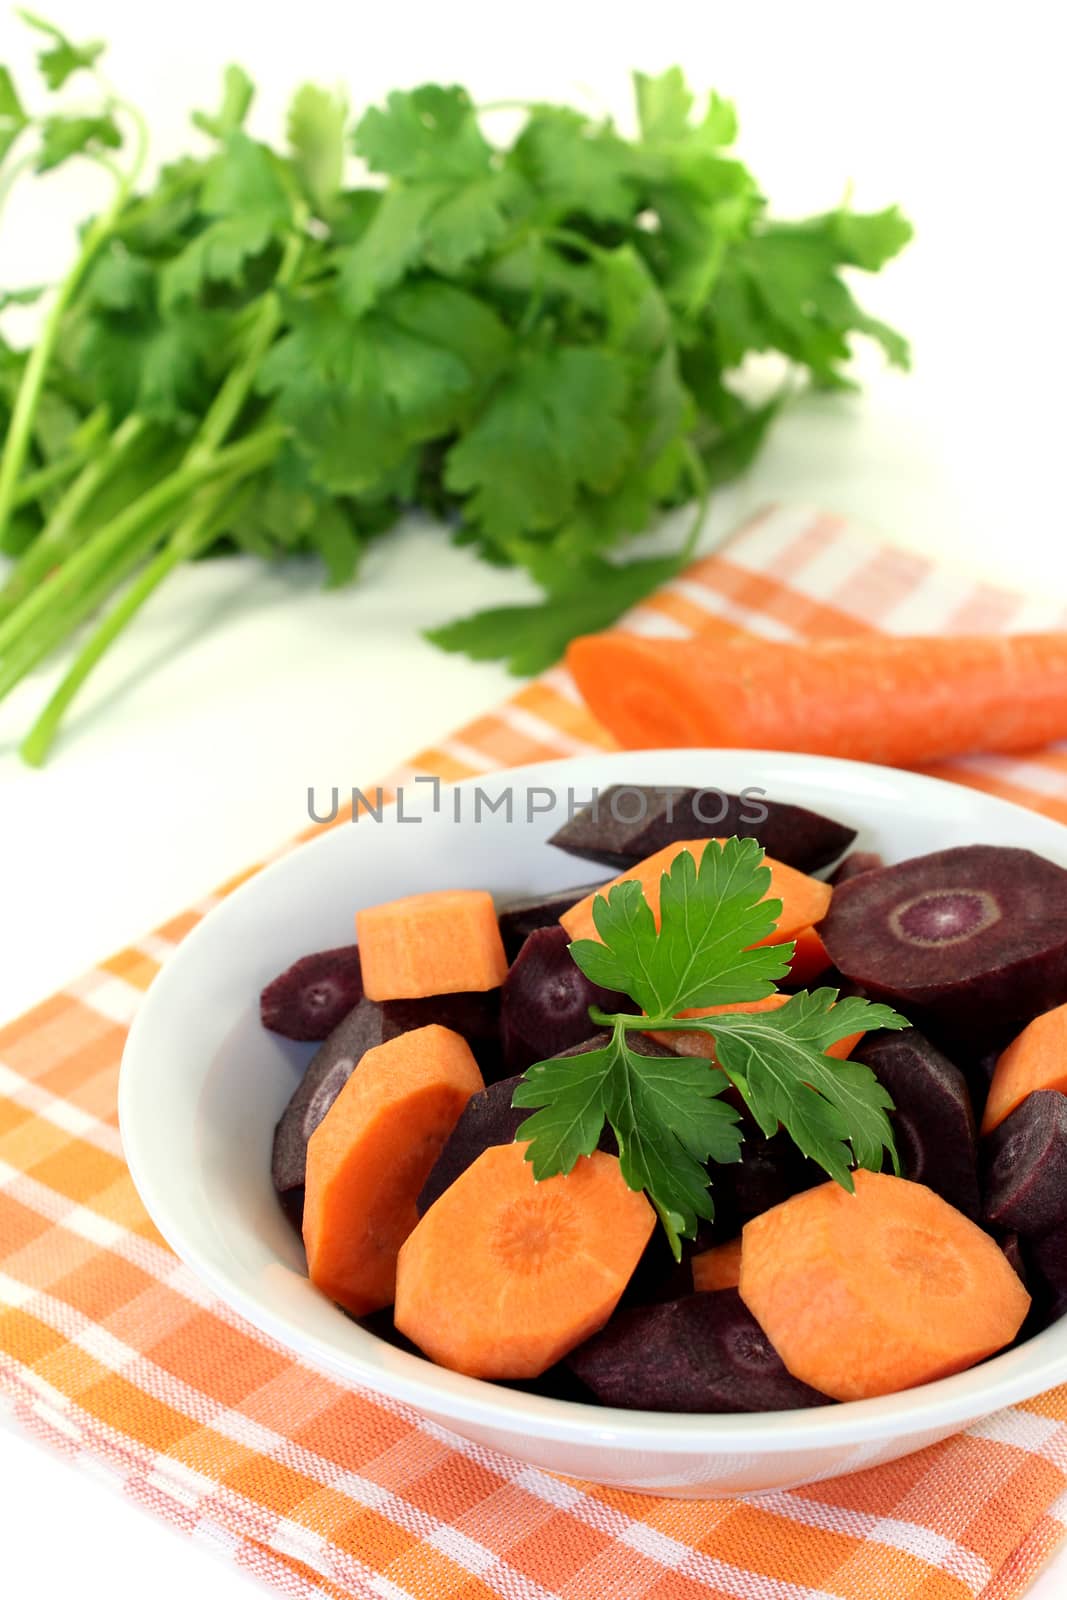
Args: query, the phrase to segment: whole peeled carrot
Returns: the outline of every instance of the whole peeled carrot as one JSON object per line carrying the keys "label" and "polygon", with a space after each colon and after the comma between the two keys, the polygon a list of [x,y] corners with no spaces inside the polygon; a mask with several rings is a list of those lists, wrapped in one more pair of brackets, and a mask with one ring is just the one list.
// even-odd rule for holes
{"label": "whole peeled carrot", "polygon": [[1067,737],[1067,633],[979,637],[849,637],[788,646],[760,641],[662,640],[614,632],[578,638],[568,649],[567,662],[591,711],[625,748],[716,746],[801,751],[909,767],[973,751],[1021,751]]}

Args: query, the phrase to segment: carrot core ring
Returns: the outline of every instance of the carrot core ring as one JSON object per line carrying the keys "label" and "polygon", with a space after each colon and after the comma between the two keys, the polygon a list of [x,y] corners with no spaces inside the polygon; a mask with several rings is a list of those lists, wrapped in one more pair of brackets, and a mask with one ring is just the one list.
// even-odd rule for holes
{"label": "carrot core ring", "polygon": [[999,921],[1002,913],[998,902],[988,891],[968,888],[938,890],[921,894],[894,908],[889,918],[890,929],[901,941],[922,947],[938,947],[967,941]]}

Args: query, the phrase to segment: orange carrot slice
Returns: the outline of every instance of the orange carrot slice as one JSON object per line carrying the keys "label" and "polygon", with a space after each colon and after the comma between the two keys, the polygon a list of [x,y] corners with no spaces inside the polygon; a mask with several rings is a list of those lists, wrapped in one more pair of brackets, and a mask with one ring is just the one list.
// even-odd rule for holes
{"label": "orange carrot slice", "polygon": [[1062,1005],[1036,1017],[999,1056],[994,1069],[981,1127],[982,1134],[990,1133],[1035,1090],[1055,1090],[1067,1093],[1067,1005]]}
{"label": "orange carrot slice", "polygon": [[740,1280],[740,1271],[742,1240],[738,1237],[695,1254],[691,1259],[691,1264],[694,1290],[698,1292],[710,1292],[723,1289],[737,1288]]}
{"label": "orange carrot slice", "polygon": [[601,1152],[580,1159],[571,1173],[536,1182],[522,1143],[489,1147],[431,1206],[400,1251],[394,1324],[438,1364],[475,1377],[504,1379],[536,1377],[607,1322],[633,1272],[655,1225],[655,1214],[645,1196],[626,1187],[617,1158]]}
{"label": "orange carrot slice", "polygon": [[311,1282],[354,1315],[363,1315],[389,1304],[393,1298],[398,1249],[419,1220],[415,1201],[435,1161],[471,1095],[485,1086],[467,1042],[446,1028],[432,1025],[401,1034],[367,1051],[308,1142],[303,1232]]}
{"label": "orange carrot slice", "polygon": [[483,890],[443,890],[414,895],[359,911],[355,919],[365,996],[378,1001],[472,991],[485,991],[501,985],[508,969],[492,897]]}
{"label": "orange carrot slice", "polygon": [[[678,1054],[715,1060],[714,1036],[707,1033],[664,1030],[652,1030],[649,1036]],[[788,1003],[790,995],[781,993],[775,993],[760,1000],[741,1003],[690,1009],[680,1013],[681,1017],[701,1017],[730,1013],[756,1013],[778,1009]],[[847,1059],[864,1036],[863,1031],[843,1037],[828,1048],[826,1054],[838,1059]]]}
{"label": "orange carrot slice", "polygon": [[797,1195],[748,1222],[743,1231],[739,1294],[792,1374],[835,1399],[854,1400],[892,1393],[964,1370],[1012,1342],[1029,1308],[1029,1296],[994,1239],[925,1186],[885,1174],[857,1171],[854,1195],[832,1182]]}
{"label": "orange carrot slice", "polygon": [[1067,633],[977,637],[907,637],[877,635],[806,641],[800,646],[741,639],[724,647],[721,639],[654,639],[613,631],[574,640],[565,658],[582,695],[597,718],[624,748],[713,746],[805,751],[906,767],[976,750],[1006,752],[1029,749],[1067,737]]}
{"label": "orange carrot slice", "polygon": [[[720,848],[722,840],[675,841],[621,874],[570,908],[559,919],[572,940],[598,938],[591,910],[598,895],[606,895],[617,884],[628,881],[640,881],[658,926],[661,879],[679,853],[689,850],[698,864],[706,848]],[[829,885],[765,855],[764,864],[771,870],[771,883],[766,897],[782,900],[782,911],[775,932],[760,943],[783,943],[822,918],[829,908],[832,892]]]}
{"label": "orange carrot slice", "polygon": [[809,926],[796,933],[796,948],[790,964],[789,983],[796,988],[806,988],[831,966],[831,961],[823,941],[814,927]]}

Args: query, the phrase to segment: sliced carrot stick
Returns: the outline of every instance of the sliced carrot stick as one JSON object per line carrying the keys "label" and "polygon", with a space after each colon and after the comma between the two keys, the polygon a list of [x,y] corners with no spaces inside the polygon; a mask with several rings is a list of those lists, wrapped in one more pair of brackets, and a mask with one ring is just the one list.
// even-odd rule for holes
{"label": "sliced carrot stick", "polygon": [[[721,848],[722,840],[678,841],[663,848],[610,881],[569,909],[559,919],[572,939],[598,939],[591,907],[598,895],[605,895],[617,884],[633,880],[640,881],[658,926],[661,878],[679,853],[688,850],[699,864],[706,848]],[[771,883],[766,897],[782,900],[782,911],[775,931],[760,943],[784,943],[826,915],[832,895],[831,886],[766,855],[763,863],[771,870]]]}
{"label": "sliced carrot stick", "polygon": [[739,1294],[792,1374],[835,1399],[852,1400],[892,1393],[964,1370],[1011,1342],[1027,1314],[1029,1296],[994,1239],[925,1186],[886,1174],[857,1171],[854,1195],[832,1182],[797,1195],[748,1222],[743,1229]]}
{"label": "sliced carrot stick", "polygon": [[805,988],[830,967],[831,961],[825,946],[816,929],[810,926],[797,932],[795,953],[790,964],[789,983],[791,987]]}
{"label": "sliced carrot stick", "polygon": [[805,751],[906,767],[972,751],[1018,751],[1067,737],[1067,632],[991,637],[899,637],[876,635],[812,641],[796,646],[749,639],[724,646],[719,639],[653,639],[611,631],[575,640],[567,651],[567,663],[591,711],[624,748],[713,746]]}
{"label": "sliced carrot stick", "polygon": [[[714,1036],[702,1031],[690,1033],[684,1031],[652,1030],[648,1036],[672,1049],[678,1054],[715,1060]],[[703,1017],[728,1013],[755,1013],[779,1009],[790,1000],[789,994],[775,993],[760,1000],[741,1003],[690,1009],[678,1014],[683,1017]],[[842,1038],[828,1048],[826,1054],[838,1059],[847,1059],[865,1035],[860,1032]]]}
{"label": "sliced carrot stick", "polygon": [[407,897],[359,911],[355,919],[365,996],[378,1001],[493,989],[501,984],[508,970],[493,899],[485,890],[440,890]]}
{"label": "sliced carrot stick", "polygon": [[990,1133],[1035,1090],[1056,1090],[1067,1094],[1067,1005],[1062,1005],[1035,1018],[1017,1037],[998,1058],[993,1072],[981,1127],[982,1134]]}
{"label": "sliced carrot stick", "polygon": [[656,1217],[645,1196],[626,1187],[617,1158],[599,1151],[581,1159],[570,1173],[536,1182],[522,1142],[487,1148],[428,1210],[401,1250],[398,1264],[395,1326],[438,1364],[472,1376],[503,1379],[536,1377],[602,1326],[614,1310],[652,1232]]}
{"label": "sliced carrot stick", "polygon": [[724,1289],[737,1288],[740,1280],[740,1271],[742,1240],[738,1237],[695,1254],[691,1259],[694,1291],[709,1292]]}
{"label": "sliced carrot stick", "polygon": [[447,1028],[431,1025],[395,1037],[367,1051],[308,1142],[303,1232],[311,1282],[356,1316],[388,1305],[393,1299],[397,1252],[419,1219],[415,1201],[443,1145],[471,1095],[485,1086],[467,1042]]}

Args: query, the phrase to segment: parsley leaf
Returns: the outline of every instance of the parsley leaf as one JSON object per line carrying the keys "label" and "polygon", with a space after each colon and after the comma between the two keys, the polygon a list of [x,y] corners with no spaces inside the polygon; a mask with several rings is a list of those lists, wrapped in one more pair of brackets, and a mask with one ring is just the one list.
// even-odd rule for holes
{"label": "parsley leaf", "polygon": [[91,41],[82,45],[76,45],[54,25],[28,10],[20,9],[18,15],[33,29],[49,38],[53,42],[49,48],[41,51],[38,56],[38,65],[48,88],[54,91],[62,88],[72,75],[81,70],[91,70],[106,48],[102,41]]}
{"label": "parsley leaf", "polygon": [[445,485],[466,497],[466,516],[493,543],[504,548],[519,536],[554,526],[573,510],[580,485],[605,493],[617,482],[632,442],[622,417],[630,393],[627,364],[617,353],[605,348],[553,348],[525,355],[513,375],[500,386],[445,460]]}
{"label": "parsley leaf", "polygon": [[675,1251],[680,1237],[694,1233],[699,1217],[712,1218],[715,1210],[708,1186],[707,1161],[726,1164],[740,1159],[741,1135],[737,1109],[719,1097],[729,1084],[724,1074],[693,1058],[647,1056],[629,1046],[624,1029],[616,1026],[609,1045],[582,1055],[544,1062],[529,1069],[512,1097],[516,1107],[542,1107],[521,1125],[517,1137],[531,1141],[529,1155],[536,1179],[571,1170],[578,1158],[595,1150],[607,1120],[615,1133],[623,1175],[631,1189],[646,1189],[656,1206]]}
{"label": "parsley leaf", "polygon": [[[897,1168],[888,1095],[867,1066],[826,1056],[832,1044],[857,1032],[908,1027],[907,1021],[888,1007],[851,997],[841,1001],[832,987],[794,995],[779,1010],[686,1016],[688,1010],[764,1000],[787,973],[793,946],[763,944],[775,930],[782,903],[766,897],[772,878],[755,839],[707,842],[697,863],[691,850],[680,851],[660,880],[658,925],[639,881],[625,880],[594,900],[593,915],[599,940],[580,940],[569,947],[576,964],[593,983],[631,996],[642,1015],[590,1013],[594,1022],[613,1029],[608,1046],[537,1064],[528,1070],[513,1097],[514,1106],[539,1108],[519,1129],[537,1179],[571,1170],[577,1158],[595,1149],[607,1122],[616,1136],[624,1176],[631,1188],[645,1190],[656,1207],[677,1257],[681,1239],[694,1236],[699,1218],[714,1215],[707,1164],[738,1160],[741,1131],[735,1109],[718,1098],[729,1081],[767,1137],[783,1126],[800,1150],[850,1190],[854,1164],[879,1170],[886,1155]],[[655,1058],[636,1052],[627,1036],[634,1032],[704,1032],[714,1039],[716,1066],[694,1057]]]}
{"label": "parsley leaf", "polygon": [[311,84],[305,84],[297,92],[290,105],[287,120],[287,134],[297,173],[312,204],[320,215],[327,213],[342,184],[345,153],[345,132],[348,115],[348,101],[341,91],[332,92]]}
{"label": "parsley leaf", "polygon": [[368,494],[405,460],[414,446],[460,425],[508,358],[511,340],[503,324],[474,297],[450,285],[428,282],[399,289],[372,314],[354,319],[327,295],[292,309],[292,328],[273,348],[260,369],[260,389],[277,396],[277,411],[293,430],[295,442],[318,484],[336,493]]}
{"label": "parsley leaf", "polygon": [[608,627],[652,589],[676,576],[683,562],[674,556],[616,564],[594,557],[569,570],[566,583],[555,582],[548,598],[541,602],[490,608],[425,631],[427,639],[446,651],[461,652],[477,660],[504,660],[513,673],[526,676],[543,670],[556,661],[574,636]]}
{"label": "parsley leaf", "polygon": [[373,171],[399,179],[467,179],[482,175],[489,169],[492,152],[480,129],[471,98],[463,87],[426,85],[410,92],[391,92],[384,108],[370,108],[358,123],[353,140],[354,148]]}
{"label": "parsley leaf", "polygon": [[[793,996],[781,1010],[713,1019],[717,1058],[743,1096],[764,1133],[770,1136],[781,1122],[803,1153],[820,1163],[836,1181],[851,1189],[851,1164],[879,1169],[885,1152],[896,1162],[892,1131],[886,1112],[893,1103],[870,1069],[861,1063],[830,1058],[825,1053],[832,1044],[856,1032],[907,1027],[907,1022],[889,1007],[852,997],[841,1000],[832,987]],[[711,1022],[696,1023],[697,1030],[712,1032]]]}
{"label": "parsley leaf", "polygon": [[238,283],[248,261],[264,252],[289,221],[290,204],[271,153],[238,129],[226,134],[222,149],[207,166],[199,203],[206,225],[162,270],[160,285],[162,304],[170,306],[196,298],[208,283]]}
{"label": "parsley leaf", "polygon": [[242,128],[255,95],[255,89],[252,81],[240,66],[233,64],[226,66],[223,79],[223,93],[218,113],[192,112],[191,119],[195,127],[221,141]]}
{"label": "parsley leaf", "polygon": [[53,170],[75,155],[119,149],[123,143],[121,131],[113,116],[107,112],[97,115],[53,116],[43,119],[40,126],[41,140],[35,169],[40,175]]}
{"label": "parsley leaf", "polygon": [[3,161],[22,131],[29,125],[29,119],[19,98],[14,82],[8,69],[0,63],[0,162]]}
{"label": "parsley leaf", "polygon": [[515,174],[494,165],[493,152],[480,130],[476,112],[465,90],[427,85],[410,92],[391,93],[384,108],[371,108],[357,124],[353,146],[372,169],[392,179],[365,234],[342,259],[341,276],[344,301],[348,309],[358,315],[421,261],[450,277],[502,240],[523,186]]}
{"label": "parsley leaf", "polygon": [[690,122],[694,97],[680,68],[674,66],[654,78],[638,71],[633,74],[634,87],[639,123],[643,138],[651,146],[690,144],[712,151],[733,143],[737,134],[737,116],[732,104],[714,93],[710,95],[701,121],[695,126]]}
{"label": "parsley leaf", "polygon": [[838,272],[841,265],[866,266],[872,271],[910,238],[910,227],[894,209],[862,219],[848,212],[835,213],[800,224],[766,224],[740,243],[723,265],[722,273],[706,311],[722,365],[732,365],[745,349],[779,350],[808,371],[821,387],[843,389],[852,385],[841,369],[848,358],[851,336],[859,332],[878,341],[893,364],[908,367],[908,345],[897,333],[863,312]]}
{"label": "parsley leaf", "polygon": [[761,944],[774,933],[782,908],[781,901],[766,898],[771,882],[770,869],[763,865],[764,850],[752,838],[734,841],[722,849],[713,842],[701,852],[699,866],[689,849],[678,853],[661,879],[659,929],[638,880],[624,881],[593,901],[593,916],[600,941],[580,940],[569,951],[582,972],[597,986],[627,993],[650,1016],[673,1016],[684,1009],[762,999],[775,992],[775,981],[787,976],[794,946]]}
{"label": "parsley leaf", "polygon": [[669,142],[685,138],[689,130],[689,120],[694,98],[679,67],[674,67],[655,77],[639,72],[632,74],[639,125],[643,138],[652,143]]}
{"label": "parsley leaf", "polygon": [[542,200],[547,218],[561,220],[579,211],[598,223],[629,221],[633,216],[638,193],[638,174],[631,149],[610,125],[595,125],[574,110],[537,105],[515,146],[510,161],[524,174]]}
{"label": "parsley leaf", "polygon": [[443,190],[427,212],[421,228],[422,255],[427,265],[447,276],[454,276],[471,262],[480,258],[507,236],[512,214],[522,205],[524,190],[516,175],[505,170],[469,180]]}
{"label": "parsley leaf", "polygon": [[74,362],[79,372],[92,375],[92,382],[118,418],[136,412],[147,421],[177,423],[201,412],[211,392],[211,364],[217,353],[218,324],[200,312],[177,310],[161,314],[153,304],[139,310],[102,308],[85,329],[74,350]]}

